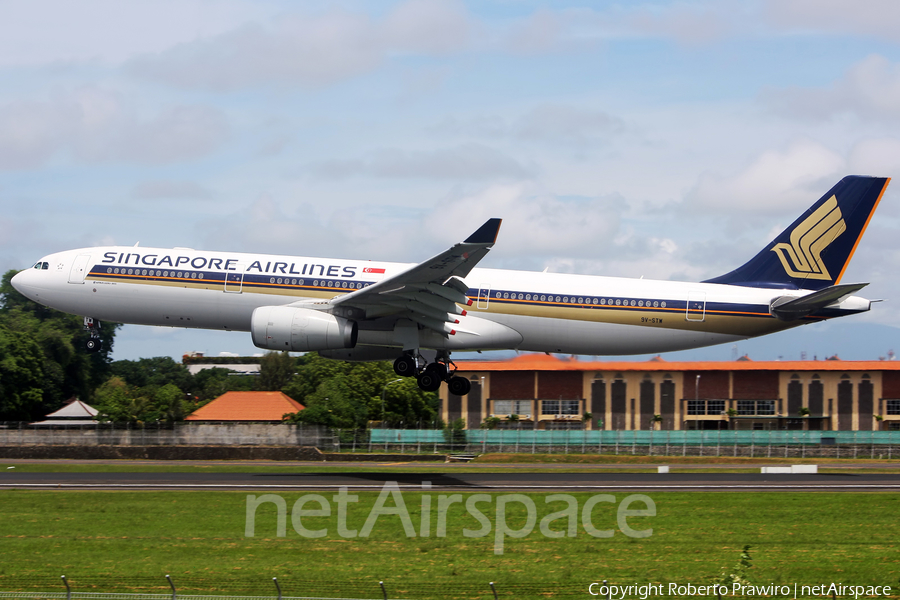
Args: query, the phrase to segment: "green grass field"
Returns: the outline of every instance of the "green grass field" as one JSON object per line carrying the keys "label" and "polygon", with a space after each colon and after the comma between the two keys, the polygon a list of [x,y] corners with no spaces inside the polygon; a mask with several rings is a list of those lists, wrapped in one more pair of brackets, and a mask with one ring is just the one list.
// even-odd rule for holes
{"label": "green grass field", "polygon": [[[378,582],[384,580],[390,598],[492,598],[488,582],[497,582],[498,595],[509,598],[588,597],[587,584],[605,579],[618,583],[680,582],[706,585],[737,563],[742,546],[750,543],[753,565],[747,576],[755,584],[831,583],[892,585],[896,597],[900,572],[900,495],[883,493],[651,493],[658,515],[629,518],[628,524],[635,529],[653,528],[652,537],[632,539],[618,531],[610,538],[590,537],[579,522],[576,536],[550,539],[536,530],[522,539],[506,539],[502,556],[494,553],[494,503],[478,505],[492,523],[491,535],[483,538],[464,538],[463,528],[479,529],[479,522],[459,503],[448,510],[446,537],[435,537],[436,515],[431,514],[431,537],[407,537],[398,516],[380,516],[369,538],[344,539],[336,533],[337,517],[304,517],[303,525],[310,529],[328,527],[328,535],[319,539],[302,538],[291,526],[290,510],[301,493],[286,493],[287,533],[277,538],[275,508],[271,503],[258,508],[255,537],[245,537],[247,494],[227,492],[41,492],[15,490],[0,492],[0,591],[63,589],[58,576],[65,573],[76,591],[168,591],[164,575],[171,574],[181,593],[209,592],[275,595],[271,577],[278,577],[286,595],[381,598]],[[360,503],[349,505],[348,528],[361,529],[378,494],[359,493]],[[599,503],[592,514],[598,529],[616,528],[615,504]],[[416,528],[420,525],[421,493],[402,494]],[[507,521],[513,529],[525,523],[525,506],[512,503]],[[537,506],[538,520],[563,504],[546,505],[544,494],[529,494]],[[573,494],[580,509],[592,494]],[[552,529],[565,530],[566,519],[555,521]],[[440,493],[432,492],[433,513]],[[614,494],[618,503],[628,494]]]}

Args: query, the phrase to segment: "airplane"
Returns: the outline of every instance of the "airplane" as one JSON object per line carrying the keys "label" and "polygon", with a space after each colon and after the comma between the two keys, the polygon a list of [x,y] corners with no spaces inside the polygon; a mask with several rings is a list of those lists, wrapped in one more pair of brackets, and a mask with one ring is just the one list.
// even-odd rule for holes
{"label": "airplane", "polygon": [[866,284],[840,282],[890,179],[849,175],[841,180],[751,260],[729,273],[698,283],[475,268],[497,241],[501,220],[492,217],[464,241],[419,264],[205,251],[116,246],[85,248],[51,254],[14,276],[11,284],[28,299],[61,311],[82,316],[90,335],[87,350],[98,351],[100,321],[147,325],[249,331],[256,347],[276,351],[315,352],[328,358],[351,361],[392,360],[398,376],[415,376],[421,389],[435,392],[445,380],[451,394],[467,395],[470,381],[456,375],[451,351],[515,350],[588,355],[615,355],[657,353],[727,343],[869,310],[872,302],[856,295]]}

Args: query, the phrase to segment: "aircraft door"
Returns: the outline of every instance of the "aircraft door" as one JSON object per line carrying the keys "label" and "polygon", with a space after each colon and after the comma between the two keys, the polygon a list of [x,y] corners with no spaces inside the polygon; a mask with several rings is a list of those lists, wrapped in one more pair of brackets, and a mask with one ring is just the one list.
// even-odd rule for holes
{"label": "aircraft door", "polygon": [[77,256],[74,261],[69,274],[68,282],[74,284],[83,284],[87,271],[87,266],[90,260],[90,255],[86,254],[82,254]]}
{"label": "aircraft door", "polygon": [[686,320],[701,322],[705,320],[705,305],[706,303],[705,292],[689,292],[686,310]]}
{"label": "aircraft door", "polygon": [[479,289],[476,307],[479,309],[485,310],[489,308],[490,295],[490,289],[491,289],[489,284],[482,284]]}
{"label": "aircraft door", "polygon": [[244,275],[245,265],[237,263],[235,271],[227,271],[225,275],[224,292],[229,293],[242,293],[242,287]]}

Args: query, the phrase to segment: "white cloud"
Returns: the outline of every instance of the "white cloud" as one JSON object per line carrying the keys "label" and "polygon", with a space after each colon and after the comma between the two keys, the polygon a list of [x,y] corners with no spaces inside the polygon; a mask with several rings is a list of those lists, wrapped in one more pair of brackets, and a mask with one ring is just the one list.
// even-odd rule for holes
{"label": "white cloud", "polygon": [[[497,256],[512,260],[522,257],[538,258],[555,257],[597,257],[612,244],[620,229],[622,216],[627,207],[621,198],[582,197],[564,198],[539,190],[528,184],[491,185],[476,193],[462,195],[447,201],[456,215],[464,215],[468,222],[479,224],[493,217],[503,218],[500,237],[494,251]],[[423,230],[433,232],[444,231],[446,218],[445,210],[440,207],[425,218]],[[445,243],[453,241],[444,234]]]}
{"label": "white cloud", "polygon": [[596,108],[569,104],[543,103],[517,116],[507,118],[496,115],[479,115],[466,118],[448,117],[429,129],[431,133],[473,137],[492,140],[503,139],[518,143],[526,142],[538,145],[550,144],[581,148],[591,144],[601,144],[627,131],[626,123],[617,116]]}
{"label": "white cloud", "polygon": [[642,5],[624,19],[636,32],[671,39],[681,44],[688,45],[699,45],[717,41],[733,31],[740,18],[745,12],[745,6],[736,1],[708,3],[686,2],[676,2],[669,6]]}
{"label": "white cloud", "polygon": [[94,88],[84,88],[74,93],[45,100],[19,101],[0,106],[0,170],[39,168],[57,155],[67,155],[80,162],[137,162],[159,164],[197,158],[214,150],[227,136],[228,126],[222,113],[214,108],[199,106],[169,106],[149,115],[143,115],[127,100],[118,94]]}
{"label": "white cloud", "polygon": [[206,200],[212,198],[212,192],[195,182],[187,181],[153,180],[138,183],[132,190],[132,197],[138,200],[181,199]]}
{"label": "white cloud", "polygon": [[761,96],[761,101],[772,111],[790,118],[811,119],[825,119],[848,113],[864,120],[886,120],[895,121],[900,118],[900,64],[893,63],[881,55],[873,54],[852,66],[842,77],[826,88],[804,88],[798,87],[766,90]]}
{"label": "white cloud", "polygon": [[544,104],[533,109],[516,120],[511,127],[513,135],[517,138],[532,141],[582,145],[624,132],[625,126],[621,119],[597,109],[551,104]]}
{"label": "white cloud", "polygon": [[385,149],[370,153],[365,159],[334,160],[320,161],[311,166],[311,172],[317,177],[329,179],[343,179],[354,176],[363,176],[385,178],[475,181],[497,179],[521,179],[533,176],[535,167],[524,165],[496,149],[476,143],[468,143],[456,147],[426,151],[407,151],[395,149]]}
{"label": "white cloud", "polygon": [[539,10],[513,22],[500,35],[500,45],[508,51],[519,54],[532,54],[554,52],[594,51],[598,45],[618,40],[647,38],[671,40],[681,45],[691,46],[709,44],[737,31],[747,28],[747,23],[756,20],[751,17],[753,9],[741,2],[720,0],[716,2],[694,2],[614,4],[605,9],[583,8],[567,8],[554,11]]}
{"label": "white cloud", "polygon": [[206,238],[205,247],[222,248],[223,240],[228,240],[225,249],[313,256],[337,256],[349,258],[418,262],[464,239],[489,218],[499,217],[504,220],[498,240],[486,264],[498,267],[540,269],[551,260],[591,261],[609,257],[627,260],[636,256],[673,255],[673,241],[664,239],[645,240],[636,236],[622,236],[621,223],[626,204],[619,198],[563,198],[539,191],[531,184],[493,184],[471,193],[459,193],[417,210],[400,207],[363,207],[351,208],[299,205],[291,207],[267,194],[261,194],[244,210],[203,222],[198,226]]}
{"label": "white cloud", "polygon": [[46,103],[19,101],[0,107],[0,170],[31,168],[44,163],[57,149],[63,140],[71,136],[70,129],[74,118],[70,110],[60,110]]}
{"label": "white cloud", "polygon": [[506,36],[505,44],[508,49],[517,54],[536,54],[554,50],[560,45],[561,38],[564,33],[564,24],[560,15],[548,10],[538,10],[523,19],[513,24]]}
{"label": "white cloud", "polygon": [[438,55],[457,51],[466,46],[471,29],[474,25],[470,20],[463,4],[450,0],[409,0],[399,5],[378,27],[378,35],[385,51],[390,52],[405,52]]}
{"label": "white cloud", "polygon": [[900,5],[894,0],[870,0],[866,2],[849,3],[844,0],[762,0],[758,2],[740,2],[736,0],[696,1],[624,3],[613,4],[601,9],[579,7],[554,10],[538,10],[514,22],[501,34],[502,46],[512,52],[526,54],[593,49],[597,44],[626,39],[655,39],[670,40],[682,46],[705,46],[730,38],[765,38],[773,34],[800,37],[821,34],[839,36],[850,35],[868,38],[874,36],[894,42],[900,40]]}
{"label": "white cloud", "polygon": [[886,138],[865,139],[858,142],[851,150],[848,160],[850,173],[862,175],[885,176],[893,176],[900,175],[900,138]]}
{"label": "white cloud", "polygon": [[875,36],[892,41],[900,41],[900,31],[896,25],[900,20],[900,5],[894,0],[867,0],[863,2],[847,2],[843,0],[765,0],[762,5],[764,18],[769,25],[778,29],[802,33],[821,32],[835,34],[852,34],[868,37]]}
{"label": "white cloud", "polygon": [[726,214],[738,219],[747,214],[776,214],[780,212],[789,212],[809,206],[843,176],[846,163],[842,157],[820,144],[807,140],[800,140],[792,143],[784,150],[769,150],[762,153],[741,172],[728,176],[705,174],[700,177],[696,185],[686,196],[685,205],[691,212],[707,214]]}
{"label": "white cloud", "polygon": [[312,256],[333,255],[347,242],[340,224],[334,227],[320,219],[313,207],[301,205],[287,211],[280,202],[269,193],[261,193],[241,210],[234,213],[198,221],[197,228],[204,240],[204,247],[234,251],[262,252]]}
{"label": "white cloud", "polygon": [[82,0],[75,2],[64,0],[32,0],[28,2],[7,1],[0,3],[0,66],[24,66],[92,61],[119,63],[137,54],[162,51],[176,44],[191,41],[200,36],[210,36],[232,29],[244,20],[260,13],[261,4],[231,0],[156,0],[152,2],[121,2],[117,0]]}
{"label": "white cloud", "polygon": [[334,11],[315,16],[295,14],[280,16],[274,24],[247,23],[229,32],[177,46],[154,55],[143,56],[130,62],[127,69],[134,74],[180,87],[225,91],[266,84],[321,86],[331,84],[375,69],[391,56],[407,54],[439,55],[465,48],[471,25],[462,6],[451,0],[412,0],[400,5],[383,19],[377,20],[362,14]]}

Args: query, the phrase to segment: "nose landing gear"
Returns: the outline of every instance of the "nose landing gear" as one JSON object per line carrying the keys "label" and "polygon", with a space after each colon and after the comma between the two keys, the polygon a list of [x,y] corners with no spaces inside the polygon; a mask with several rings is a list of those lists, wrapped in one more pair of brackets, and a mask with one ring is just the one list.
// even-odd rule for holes
{"label": "nose landing gear", "polygon": [[469,393],[471,385],[468,379],[455,375],[456,368],[454,363],[450,360],[448,353],[439,354],[435,361],[421,368],[419,364],[419,356],[411,352],[402,355],[394,361],[394,370],[397,375],[405,377],[410,376],[416,376],[418,387],[424,391],[433,392],[438,390],[442,382],[447,381],[450,393],[461,396]]}
{"label": "nose landing gear", "polygon": [[85,343],[84,347],[88,352],[93,353],[100,351],[102,347],[102,342],[100,338],[100,322],[95,320],[91,317],[84,317],[84,329],[90,333],[90,337]]}

